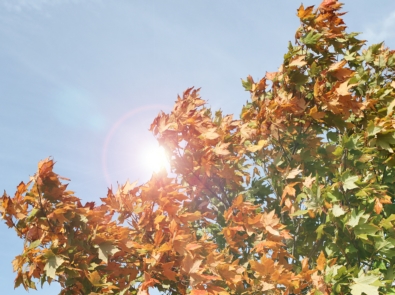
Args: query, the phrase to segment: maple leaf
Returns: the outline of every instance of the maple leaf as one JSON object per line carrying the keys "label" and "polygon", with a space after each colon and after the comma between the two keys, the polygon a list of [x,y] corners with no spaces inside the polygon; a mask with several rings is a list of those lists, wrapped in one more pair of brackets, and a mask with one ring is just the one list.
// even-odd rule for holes
{"label": "maple leaf", "polygon": [[299,167],[295,168],[289,172],[287,176],[286,175],[286,179],[293,179],[300,173],[304,171],[298,168],[301,166],[297,166]]}
{"label": "maple leaf", "polygon": [[315,180],[315,177],[311,177],[311,173],[308,177],[306,177],[303,183],[303,185],[307,187],[307,188],[311,188],[312,184]]}
{"label": "maple leaf", "polygon": [[119,251],[119,249],[110,242],[105,242],[98,245],[98,256],[103,262],[108,263],[108,257],[111,255],[113,255]]}
{"label": "maple leaf", "polygon": [[326,259],[324,254],[322,250],[317,260],[317,269],[321,271],[323,271],[325,266]]}
{"label": "maple leaf", "polygon": [[228,145],[229,147],[230,143],[221,143],[214,148],[214,153],[216,153],[218,155],[229,155],[230,153],[229,149],[228,151]]}
{"label": "maple leaf", "polygon": [[265,140],[259,140],[258,144],[256,145],[251,145],[247,147],[247,150],[254,153],[255,152],[259,151],[260,150],[264,147],[267,146],[268,142]]}
{"label": "maple leaf", "polygon": [[305,55],[299,55],[301,56],[297,56],[290,61],[289,65],[290,67],[293,66],[301,67],[307,64],[307,62],[303,59],[305,59]]}
{"label": "maple leaf", "polygon": [[51,251],[47,251],[46,255],[47,257],[47,261],[44,268],[45,271],[47,276],[55,280],[57,268],[58,269],[60,265],[61,266],[64,261],[64,259],[59,256],[57,256]]}

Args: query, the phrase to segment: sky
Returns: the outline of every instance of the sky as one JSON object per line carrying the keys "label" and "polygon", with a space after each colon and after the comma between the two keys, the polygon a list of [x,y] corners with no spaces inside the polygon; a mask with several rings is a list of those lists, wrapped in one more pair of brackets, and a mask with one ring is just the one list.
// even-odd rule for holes
{"label": "sky", "polygon": [[[156,153],[157,143],[148,130],[151,123],[160,110],[169,111],[178,95],[190,86],[201,87],[201,95],[214,110],[222,109],[225,114],[239,115],[242,106],[250,97],[242,88],[240,79],[250,75],[256,79],[263,77],[266,72],[276,71],[299,24],[296,11],[301,2],[293,0],[269,1],[202,0],[196,1],[170,0],[165,1],[99,0],[0,0],[0,100],[1,104],[0,127],[0,187],[12,195],[20,181],[26,181],[36,172],[38,161],[51,156],[56,161],[55,172],[71,179],[69,188],[84,201],[96,201],[105,196],[108,188],[128,180],[143,183],[148,180],[153,169],[149,160]],[[395,48],[395,0],[347,0],[344,10],[349,12],[344,16],[349,32],[363,32],[361,38],[373,43],[384,41],[388,47]],[[14,231],[1,222],[0,227],[0,285],[2,294],[28,294],[23,288],[13,289],[14,279],[11,262],[23,250],[23,241],[18,239]],[[29,294],[46,295],[59,293],[59,287],[54,283]],[[305,5],[319,5],[320,1],[306,0]]]}

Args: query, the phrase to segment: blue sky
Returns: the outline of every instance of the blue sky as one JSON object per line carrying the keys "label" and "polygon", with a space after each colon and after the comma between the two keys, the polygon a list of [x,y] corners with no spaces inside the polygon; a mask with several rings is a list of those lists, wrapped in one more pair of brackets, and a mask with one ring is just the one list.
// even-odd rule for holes
{"label": "blue sky", "polygon": [[[85,201],[97,201],[106,194],[106,187],[128,180],[143,182],[149,178],[151,170],[143,160],[156,143],[148,130],[150,123],[160,110],[169,110],[179,93],[191,86],[202,87],[201,94],[213,108],[238,115],[248,96],[241,86],[240,79],[250,74],[257,79],[278,68],[286,51],[288,41],[293,39],[299,23],[295,14],[300,2],[295,0],[267,1],[202,0],[196,1],[169,0],[165,1],[43,0],[0,0],[0,94],[1,99],[0,134],[1,142],[0,165],[0,187],[13,196],[16,185],[35,173],[38,160],[51,156],[56,160],[55,172],[72,179],[69,188]],[[350,31],[364,32],[361,37],[375,43],[385,40],[388,47],[395,48],[395,0],[370,1],[349,0],[344,7],[349,13],[344,17]],[[0,283],[3,294],[26,294],[23,288],[13,291],[12,259],[22,251],[23,243],[2,223],[0,227]],[[29,294],[56,294],[59,288],[54,284]],[[317,4],[321,2],[309,0],[305,5]]]}

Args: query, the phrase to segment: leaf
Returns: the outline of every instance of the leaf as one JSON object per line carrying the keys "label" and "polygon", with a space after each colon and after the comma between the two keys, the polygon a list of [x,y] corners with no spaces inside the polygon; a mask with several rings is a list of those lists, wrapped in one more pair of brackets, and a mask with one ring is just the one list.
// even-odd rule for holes
{"label": "leaf", "polygon": [[383,208],[383,207],[382,203],[381,203],[379,198],[375,198],[374,212],[375,210],[376,214],[380,214],[382,212]]}
{"label": "leaf", "polygon": [[246,148],[248,151],[253,152],[253,153],[258,151],[262,149],[265,146],[267,146],[267,141],[265,140],[259,140],[258,144],[256,145],[251,145]]}
{"label": "leaf", "polygon": [[325,266],[326,260],[325,255],[323,251],[322,250],[317,260],[317,266],[316,268],[321,271],[323,271]]}
{"label": "leaf", "polygon": [[247,79],[247,81],[244,81],[242,78],[241,82],[242,80],[242,85],[246,91],[250,91],[252,90],[252,86],[254,83],[254,82],[251,76],[248,76]]}
{"label": "leaf", "polygon": [[315,107],[314,105],[314,107],[310,109],[309,114],[312,117],[317,120],[319,120],[325,117],[325,113],[323,112],[319,112],[316,105]]}
{"label": "leaf", "polygon": [[350,176],[350,174],[348,170],[347,172],[342,175],[342,177],[343,187],[345,191],[353,189],[359,187],[354,183],[359,180],[358,176]]}
{"label": "leaf", "polygon": [[376,226],[373,224],[360,224],[354,227],[354,231],[355,235],[359,237],[363,237],[365,235],[374,235],[380,228]]}
{"label": "leaf", "polygon": [[367,295],[379,295],[378,289],[379,285],[374,284],[379,280],[379,276],[369,275],[363,275],[363,276],[356,278],[353,279],[356,284],[352,285],[351,288],[351,294],[354,295],[366,294]]}
{"label": "leaf", "polygon": [[218,155],[226,155],[230,154],[230,151],[227,149],[230,144],[231,143],[221,143],[214,148],[214,153],[216,153]]}
{"label": "leaf", "polygon": [[354,227],[357,225],[358,225],[360,219],[363,215],[364,213],[365,212],[361,211],[357,213],[357,209],[354,208],[352,211],[351,216],[348,222],[347,223],[349,226]]}
{"label": "leaf", "polygon": [[311,173],[308,177],[306,177],[303,183],[304,186],[308,188],[311,188],[312,187],[312,183],[314,182],[316,178],[315,177],[311,177]]}
{"label": "leaf", "polygon": [[220,134],[216,133],[216,128],[213,128],[208,131],[202,134],[201,136],[206,139],[213,140],[219,137],[219,135]]}
{"label": "leaf", "polygon": [[303,171],[304,170],[299,169],[300,166],[296,167],[298,168],[295,168],[289,172],[289,173],[286,178],[287,179],[294,179],[299,173]]}
{"label": "leaf", "polygon": [[369,136],[373,136],[380,132],[382,129],[382,127],[380,126],[376,126],[374,122],[373,121],[369,121],[367,128],[367,131]]}
{"label": "leaf", "polygon": [[315,45],[318,41],[323,35],[319,33],[315,33],[314,31],[310,31],[309,33],[302,38],[301,39],[302,42],[307,45]]}
{"label": "leaf", "polygon": [[300,67],[305,65],[308,63],[304,60],[305,56],[306,55],[299,55],[301,56],[297,56],[290,61],[289,66],[295,66]]}
{"label": "leaf", "polygon": [[88,274],[87,276],[89,280],[92,284],[92,285],[97,286],[98,286],[102,285],[100,281],[101,281],[101,277],[99,273],[96,271],[93,272]]}
{"label": "leaf", "polygon": [[110,242],[105,242],[98,245],[98,252],[99,260],[100,258],[103,262],[108,263],[108,257],[111,255],[113,255],[119,251],[119,249]]}
{"label": "leaf", "polygon": [[354,84],[350,84],[349,86],[349,80],[347,80],[343,82],[336,88],[336,91],[339,95],[344,96],[346,96],[350,95],[349,89],[356,85]]}
{"label": "leaf", "polygon": [[[387,109],[387,116],[391,115],[393,112],[393,110],[395,106],[395,98],[389,105]],[[392,82],[395,83],[395,81]]]}
{"label": "leaf", "polygon": [[56,278],[56,271],[60,265],[64,262],[64,259],[58,256],[57,256],[51,252],[50,252],[49,256],[45,265],[44,270],[46,271],[46,275],[51,278],[54,279]]}
{"label": "leaf", "polygon": [[378,289],[380,288],[377,286],[373,286],[365,284],[359,283],[358,283],[351,286],[351,294],[354,295],[359,295],[363,294],[370,295],[379,295]]}
{"label": "leaf", "polygon": [[332,212],[335,217],[338,217],[344,215],[346,213],[343,209],[342,207],[337,204],[335,204],[334,206],[333,204]]}

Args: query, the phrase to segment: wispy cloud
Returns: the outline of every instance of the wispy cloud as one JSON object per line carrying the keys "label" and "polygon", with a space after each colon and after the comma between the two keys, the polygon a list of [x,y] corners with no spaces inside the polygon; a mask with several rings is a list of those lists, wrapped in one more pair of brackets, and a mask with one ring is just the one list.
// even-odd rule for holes
{"label": "wispy cloud", "polygon": [[363,33],[363,38],[366,38],[369,42],[370,43],[377,43],[391,39],[395,37],[395,11],[392,11],[392,12],[380,21],[372,24],[369,24],[365,30],[364,35]]}
{"label": "wispy cloud", "polygon": [[90,0],[86,1],[82,0],[0,0],[0,5],[2,6],[6,9],[10,11],[19,12],[25,10],[41,10],[46,7],[49,6],[53,6],[61,4],[70,3],[94,2],[98,2],[101,0]]}

